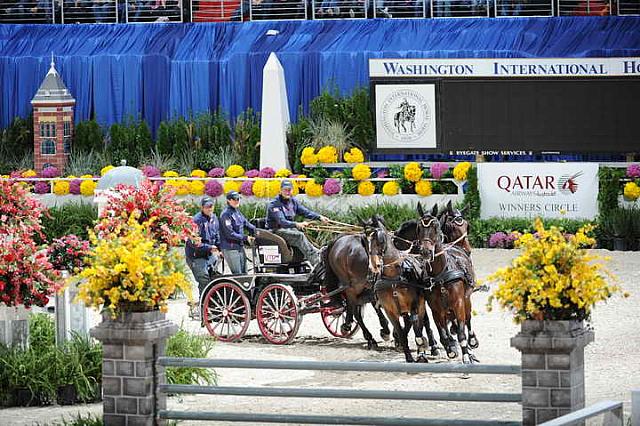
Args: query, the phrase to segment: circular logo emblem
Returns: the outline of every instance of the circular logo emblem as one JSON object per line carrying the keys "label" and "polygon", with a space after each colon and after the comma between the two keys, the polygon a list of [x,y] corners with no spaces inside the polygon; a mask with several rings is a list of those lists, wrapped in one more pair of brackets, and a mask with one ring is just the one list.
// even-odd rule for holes
{"label": "circular logo emblem", "polygon": [[401,89],[392,92],[383,100],[381,111],[383,127],[388,136],[397,141],[410,142],[417,141],[424,135],[431,125],[433,117],[429,106],[423,96],[417,91],[410,89]]}

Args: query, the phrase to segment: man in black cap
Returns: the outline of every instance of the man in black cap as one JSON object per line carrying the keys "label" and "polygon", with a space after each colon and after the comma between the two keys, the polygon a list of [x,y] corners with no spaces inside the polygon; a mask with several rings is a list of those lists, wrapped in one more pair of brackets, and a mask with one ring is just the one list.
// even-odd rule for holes
{"label": "man in black cap", "polygon": [[227,206],[220,216],[220,247],[228,266],[233,274],[246,274],[246,256],[243,243],[247,242],[251,245],[255,237],[244,235],[245,226],[251,234],[256,234],[256,229],[245,217],[238,208],[240,203],[240,194],[236,191],[231,190],[226,194]]}
{"label": "man in black cap", "polygon": [[293,186],[292,182],[288,180],[283,180],[281,184],[280,194],[273,200],[269,204],[267,210],[267,226],[270,230],[284,239],[292,246],[298,248],[305,256],[313,266],[317,265],[320,261],[319,250],[312,245],[302,231],[309,223],[305,221],[303,222],[295,222],[295,216],[300,215],[313,220],[320,220],[324,223],[329,221],[327,218],[306,208],[295,199],[292,194]]}
{"label": "man in black cap", "polygon": [[[220,257],[219,247],[220,243],[219,232],[219,224],[218,219],[213,211],[215,202],[212,198],[206,196],[201,199],[201,211],[193,217],[193,221],[198,227],[199,234],[201,241],[199,245],[195,245],[192,241],[187,241],[185,248],[186,261],[194,276],[198,284],[198,290],[199,296],[203,292],[207,284],[211,281],[210,273],[216,273]],[[199,300],[199,297],[194,297],[194,300]]]}

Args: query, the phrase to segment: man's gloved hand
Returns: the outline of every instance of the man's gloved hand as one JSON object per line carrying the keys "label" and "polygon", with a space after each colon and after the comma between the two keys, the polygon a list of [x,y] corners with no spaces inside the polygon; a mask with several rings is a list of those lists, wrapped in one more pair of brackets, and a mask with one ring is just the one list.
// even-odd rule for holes
{"label": "man's gloved hand", "polygon": [[249,245],[253,245],[255,241],[255,237],[251,236],[248,236],[247,239],[247,243],[248,241]]}
{"label": "man's gloved hand", "polygon": [[306,228],[309,224],[308,222],[304,221],[302,222],[296,223],[296,227],[298,230],[302,230]]}
{"label": "man's gloved hand", "polygon": [[320,218],[321,222],[327,224],[325,223],[329,223],[330,219],[325,216],[320,216]]}

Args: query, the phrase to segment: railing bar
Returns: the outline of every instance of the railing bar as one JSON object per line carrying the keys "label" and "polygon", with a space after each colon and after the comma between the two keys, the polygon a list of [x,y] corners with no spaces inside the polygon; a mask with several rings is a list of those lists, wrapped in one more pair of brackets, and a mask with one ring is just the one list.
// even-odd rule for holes
{"label": "railing bar", "polygon": [[512,421],[482,420],[436,419],[384,417],[346,416],[296,415],[278,414],[245,413],[205,412],[159,410],[159,417],[163,419],[184,420],[209,420],[218,421],[241,422],[284,423],[313,424],[346,425],[379,425],[383,426],[398,425],[421,426],[482,426],[486,425],[511,426],[521,426],[520,422]]}
{"label": "railing bar", "polygon": [[607,412],[623,408],[622,402],[605,400],[606,401],[600,401],[590,406],[573,412],[541,424],[539,426],[564,426],[578,424],[585,420]]}
{"label": "railing bar", "polygon": [[220,359],[181,358],[169,357],[159,357],[160,365],[172,367],[221,368],[304,370],[329,371],[354,371],[387,372],[428,373],[452,373],[489,374],[520,374],[520,365],[460,364],[420,364],[373,362],[331,362],[309,361],[276,361],[254,360]]}
{"label": "railing bar", "polygon": [[522,402],[521,394],[511,393],[448,392],[395,391],[385,390],[324,389],[285,388],[267,387],[225,387],[190,385],[160,385],[160,390],[165,393],[250,396],[271,397],[332,398],[367,399],[402,400],[443,401],[488,402]]}

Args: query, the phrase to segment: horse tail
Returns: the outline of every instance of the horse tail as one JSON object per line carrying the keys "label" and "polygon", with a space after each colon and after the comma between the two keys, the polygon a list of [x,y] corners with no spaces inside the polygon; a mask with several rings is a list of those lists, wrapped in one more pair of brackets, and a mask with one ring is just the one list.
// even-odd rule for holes
{"label": "horse tail", "polygon": [[333,289],[337,288],[339,280],[329,261],[329,257],[332,251],[335,242],[335,241],[330,242],[322,252],[321,261],[324,265],[324,271],[325,271],[323,283],[326,289]]}

